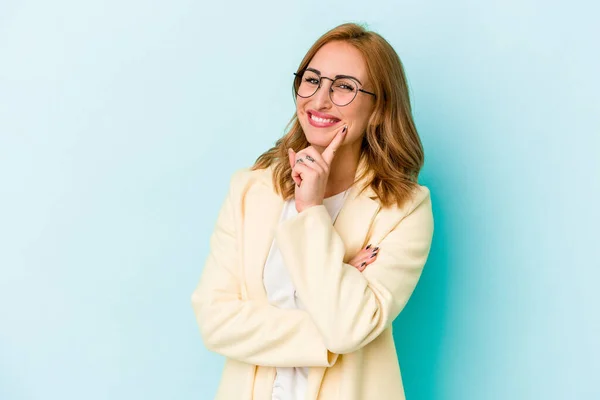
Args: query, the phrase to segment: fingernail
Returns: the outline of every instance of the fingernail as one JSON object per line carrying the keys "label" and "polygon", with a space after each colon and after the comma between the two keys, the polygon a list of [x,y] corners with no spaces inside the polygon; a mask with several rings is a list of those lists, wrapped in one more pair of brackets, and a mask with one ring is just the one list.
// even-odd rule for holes
{"label": "fingernail", "polygon": [[366,265],[366,262],[363,262],[360,266],[361,268]]}
{"label": "fingernail", "polygon": [[364,249],[369,249],[371,246],[371,244],[370,244]]}
{"label": "fingernail", "polygon": [[379,248],[380,247],[375,247],[373,250],[373,252],[377,251]]}
{"label": "fingernail", "polygon": [[345,134],[347,130],[347,126],[348,125],[344,126],[343,131],[342,129],[342,134]]}

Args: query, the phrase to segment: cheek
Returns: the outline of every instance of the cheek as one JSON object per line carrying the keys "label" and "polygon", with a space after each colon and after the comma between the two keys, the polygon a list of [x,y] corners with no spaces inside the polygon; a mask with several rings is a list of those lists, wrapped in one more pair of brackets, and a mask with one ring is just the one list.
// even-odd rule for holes
{"label": "cheek", "polygon": [[369,119],[370,111],[364,107],[359,107],[358,106],[348,110],[345,114],[345,118],[346,118],[350,121],[356,126],[361,128],[365,127]]}
{"label": "cheek", "polygon": [[310,125],[308,121],[307,120],[307,115],[305,111],[307,100],[302,98],[297,98],[300,100],[297,100],[296,105],[296,115],[299,123],[302,128],[305,132],[310,129]]}
{"label": "cheek", "polygon": [[300,97],[297,97],[296,102],[296,112],[299,116],[305,114],[304,109],[307,101],[308,100]]}

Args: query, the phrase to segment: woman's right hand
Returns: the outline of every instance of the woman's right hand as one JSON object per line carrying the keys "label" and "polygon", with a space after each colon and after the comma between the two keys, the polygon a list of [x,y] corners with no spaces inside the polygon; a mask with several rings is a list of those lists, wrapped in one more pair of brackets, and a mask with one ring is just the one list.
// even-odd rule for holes
{"label": "woman's right hand", "polygon": [[379,247],[373,248],[370,244],[364,248],[347,263],[358,269],[361,272],[370,264],[376,260],[379,251]]}

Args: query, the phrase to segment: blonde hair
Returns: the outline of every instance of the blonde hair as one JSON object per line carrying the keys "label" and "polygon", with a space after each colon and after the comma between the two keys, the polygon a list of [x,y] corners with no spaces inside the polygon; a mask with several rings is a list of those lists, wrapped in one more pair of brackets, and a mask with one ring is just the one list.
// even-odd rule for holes
{"label": "blonde hair", "polygon": [[[361,52],[364,58],[371,87],[376,96],[374,109],[369,119],[361,145],[360,160],[366,162],[366,168],[354,182],[361,180],[369,173],[369,178],[363,189],[370,185],[384,208],[394,205],[401,206],[412,196],[412,192],[418,185],[418,174],[424,163],[424,151],[412,117],[408,88],[401,60],[390,44],[380,35],[354,23],[347,23],[338,26],[321,36],[311,47],[299,65],[297,72],[306,68],[319,49],[330,41],[343,41],[352,45]],[[251,170],[267,168],[273,164],[273,183],[277,193],[287,200],[294,197],[294,183],[291,177],[291,168],[289,164],[287,149],[291,148],[296,152],[310,145],[305,136],[295,112],[286,129],[287,133],[275,142],[275,146],[258,157]]]}

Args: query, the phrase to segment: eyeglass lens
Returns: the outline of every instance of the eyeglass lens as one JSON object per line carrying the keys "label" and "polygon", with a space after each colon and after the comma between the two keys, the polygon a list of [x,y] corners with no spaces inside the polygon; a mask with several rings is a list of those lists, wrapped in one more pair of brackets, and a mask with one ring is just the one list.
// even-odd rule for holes
{"label": "eyeglass lens", "polygon": [[[355,98],[358,89],[357,84],[354,80],[347,78],[338,78],[332,82],[330,90],[330,97],[333,103],[339,106],[347,105]],[[297,89],[297,95],[301,97],[309,97],[315,94],[321,83],[321,77],[313,71],[308,70],[295,77],[298,81],[296,85]]]}

